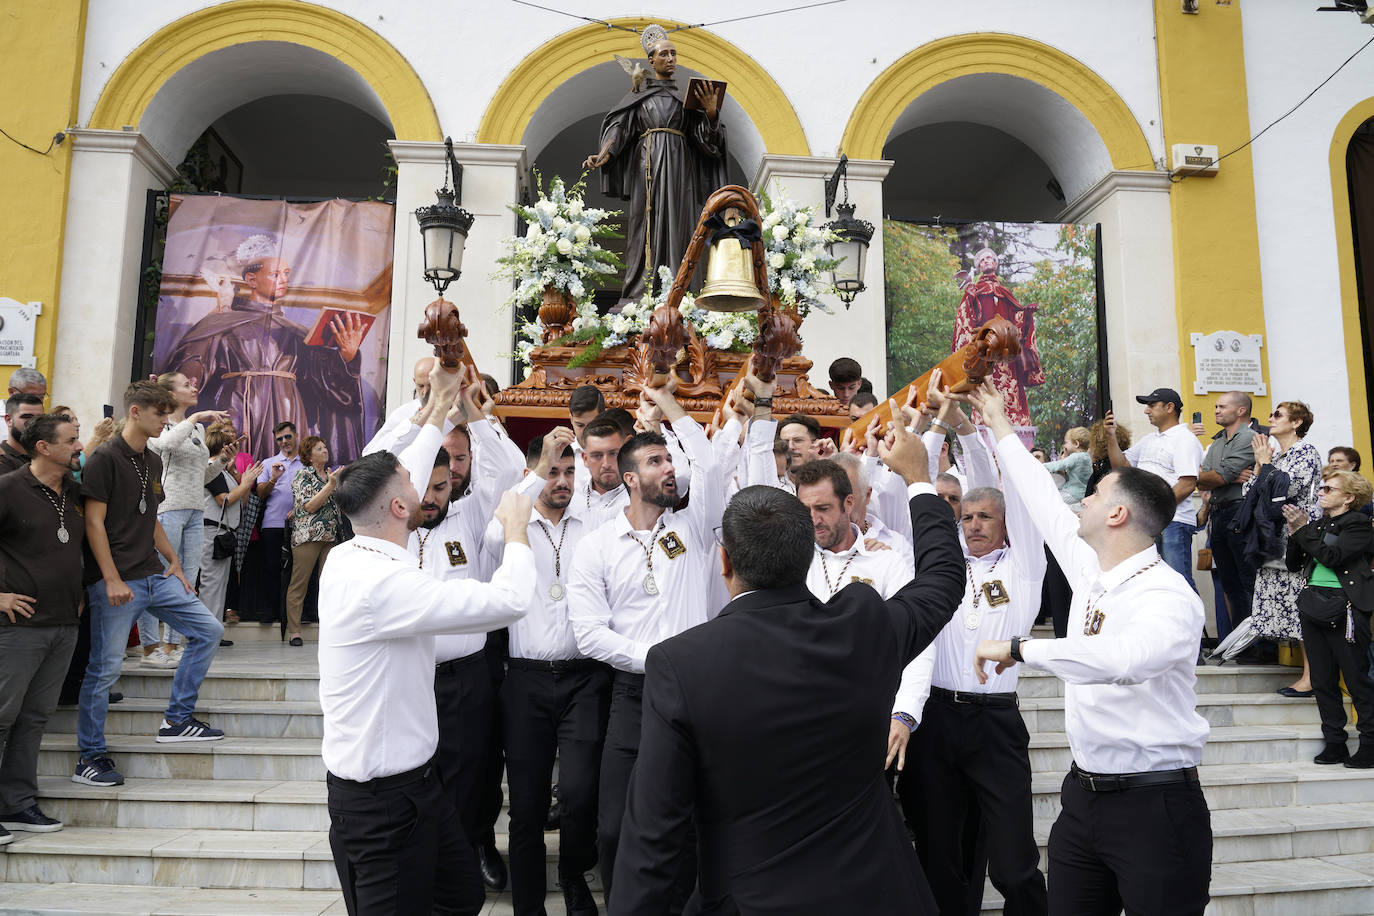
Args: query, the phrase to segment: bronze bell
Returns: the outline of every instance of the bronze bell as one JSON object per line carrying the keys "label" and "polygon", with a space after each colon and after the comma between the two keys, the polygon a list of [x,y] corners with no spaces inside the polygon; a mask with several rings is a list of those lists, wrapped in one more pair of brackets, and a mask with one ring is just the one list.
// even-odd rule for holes
{"label": "bronze bell", "polygon": [[752,247],[742,247],[738,239],[729,236],[717,242],[710,251],[705,282],[695,301],[697,305],[707,310],[733,313],[759,310],[767,305],[767,299],[755,285]]}

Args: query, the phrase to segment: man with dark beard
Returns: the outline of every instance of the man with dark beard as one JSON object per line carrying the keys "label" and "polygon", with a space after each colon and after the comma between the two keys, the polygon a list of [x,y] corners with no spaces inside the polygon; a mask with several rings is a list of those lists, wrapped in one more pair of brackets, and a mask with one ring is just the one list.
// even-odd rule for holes
{"label": "man with dark beard", "polygon": [[[671,376],[665,388],[646,388],[642,397],[652,402],[670,423],[690,461],[692,498],[679,510],[680,490],[665,438],[655,433],[638,433],[620,447],[617,458],[621,478],[629,494],[629,506],[589,534],[580,546],[568,588],[569,614],[580,652],[615,669],[601,770],[598,809],[598,840],[601,873],[608,900],[628,783],[638,753],[645,656],[652,645],[708,620],[719,607],[710,603],[714,558],[712,529],[720,523],[725,485],[706,434],[675,400],[676,378]],[[695,882],[694,856],[682,856],[669,909],[680,912]]]}
{"label": "man with dark beard", "polygon": [[[582,656],[568,618],[567,585],[576,553],[590,525],[571,509],[576,460],[570,442],[573,433],[563,426],[529,443],[526,481],[541,482],[526,531],[535,559],[537,583],[526,617],[509,628],[509,669],[500,693],[510,800],[510,868],[512,900],[516,916],[543,916],[546,887],[546,848],[543,835],[550,799],[550,783],[556,754],[559,773],[559,830],[558,882],[562,888],[567,914],[589,916],[598,912],[583,874],[596,864],[597,792],[603,739],[609,703],[610,672],[603,664]],[[500,524],[490,523],[483,548],[494,562],[502,556],[504,537]]]}

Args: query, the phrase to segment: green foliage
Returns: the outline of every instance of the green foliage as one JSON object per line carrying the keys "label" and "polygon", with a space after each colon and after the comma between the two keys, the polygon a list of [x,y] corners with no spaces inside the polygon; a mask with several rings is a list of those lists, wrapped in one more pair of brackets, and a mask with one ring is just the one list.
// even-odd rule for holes
{"label": "green foliage", "polygon": [[888,389],[897,390],[941,361],[951,352],[955,316],[961,296],[954,276],[962,265],[950,249],[957,240],[957,231],[949,227],[926,227],[885,220],[883,243],[887,311]]}

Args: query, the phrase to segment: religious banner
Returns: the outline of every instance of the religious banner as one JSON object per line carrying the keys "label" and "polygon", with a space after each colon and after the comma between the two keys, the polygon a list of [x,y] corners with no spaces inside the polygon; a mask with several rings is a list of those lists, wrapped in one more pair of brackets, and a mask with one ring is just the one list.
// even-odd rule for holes
{"label": "religious banner", "polygon": [[312,203],[171,194],[152,362],[157,373],[176,371],[196,379],[200,390],[198,409],[228,410],[254,458],[264,459],[276,453],[272,428],[281,421],[295,422],[300,438],[317,434],[329,445],[331,465],[351,462],[380,423],[384,406],[392,273],[394,209],[389,203],[334,200]]}
{"label": "religious banner", "polygon": [[957,225],[930,225],[884,220],[884,256],[889,390],[898,390],[968,342],[972,333],[991,317],[1005,318],[1020,332],[1021,354],[1013,361],[996,366],[990,377],[1006,400],[1009,417],[1025,442],[1053,450],[1069,428],[1089,425],[1099,417],[1098,275],[1096,227],[1070,224],[976,222]]}

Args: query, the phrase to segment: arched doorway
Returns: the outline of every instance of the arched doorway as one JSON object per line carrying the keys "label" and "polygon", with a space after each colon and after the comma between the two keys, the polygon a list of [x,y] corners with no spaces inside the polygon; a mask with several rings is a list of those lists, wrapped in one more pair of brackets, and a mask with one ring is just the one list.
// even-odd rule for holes
{"label": "arched doorway", "polygon": [[1353,436],[1356,448],[1367,456],[1371,450],[1369,426],[1358,419],[1368,415],[1368,405],[1374,402],[1374,97],[1356,106],[1342,119],[1334,134],[1330,153],[1336,240]]}

